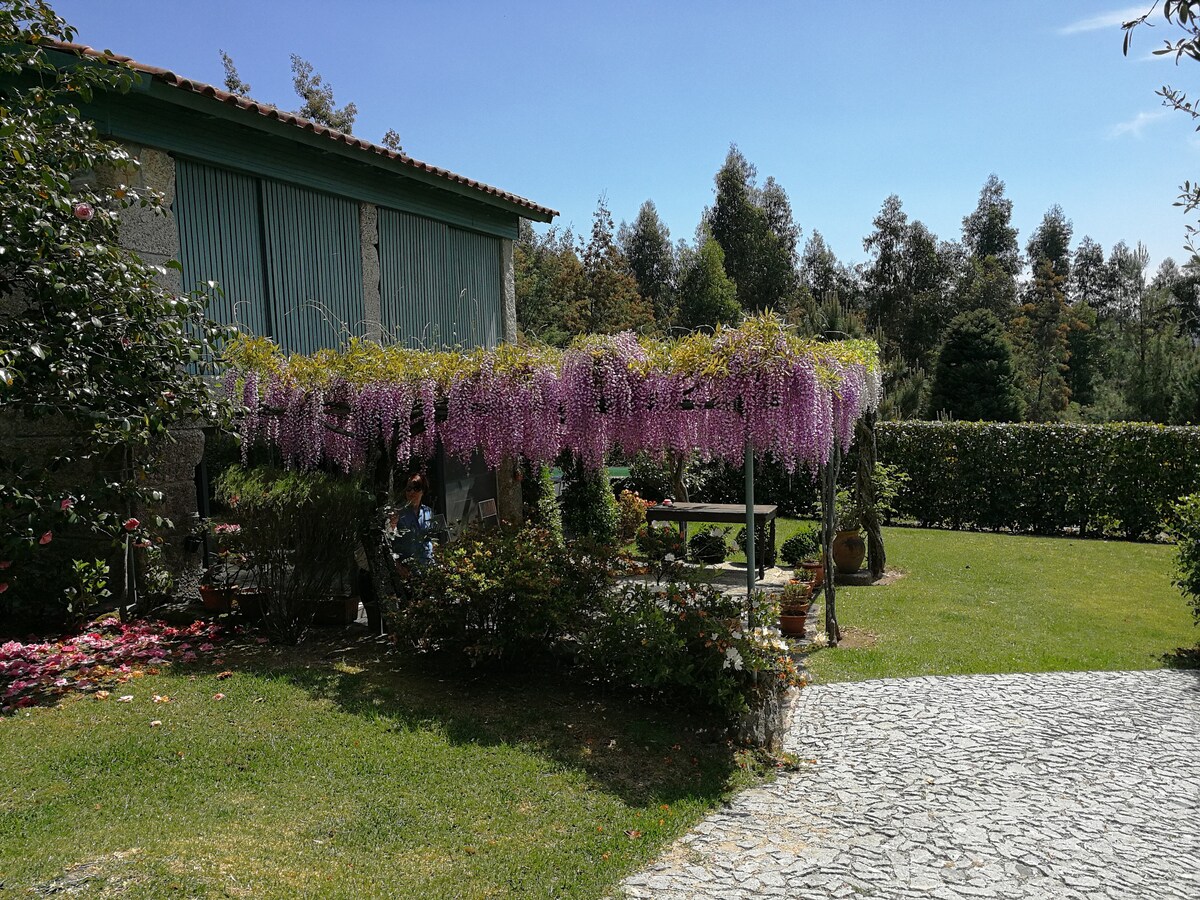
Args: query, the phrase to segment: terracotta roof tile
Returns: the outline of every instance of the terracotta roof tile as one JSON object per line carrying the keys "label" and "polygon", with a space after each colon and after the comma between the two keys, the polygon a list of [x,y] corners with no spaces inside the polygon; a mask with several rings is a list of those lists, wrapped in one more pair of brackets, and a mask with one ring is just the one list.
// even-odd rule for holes
{"label": "terracotta roof tile", "polygon": [[534,212],[552,217],[558,215],[557,211],[537,204],[527,199],[416,159],[404,154],[314,122],[273,106],[234,94],[209,84],[185,78],[167,69],[142,63],[123,55],[97,50],[85,45],[47,40],[43,45],[80,56],[104,60],[111,59],[172,86],[188,91],[319,134],[344,144],[394,160],[403,165],[473,189]]}

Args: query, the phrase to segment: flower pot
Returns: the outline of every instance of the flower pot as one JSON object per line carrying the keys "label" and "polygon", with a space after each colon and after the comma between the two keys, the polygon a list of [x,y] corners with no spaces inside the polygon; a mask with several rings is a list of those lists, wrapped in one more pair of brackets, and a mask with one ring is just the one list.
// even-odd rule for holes
{"label": "flower pot", "polygon": [[835,569],[838,574],[852,574],[857,572],[861,567],[866,555],[866,543],[858,529],[838,532],[833,541],[831,549],[835,565]]}
{"label": "flower pot", "polygon": [[800,563],[802,569],[811,574],[811,582],[814,592],[822,586],[824,582],[824,568],[823,563],[819,561],[806,560]]}
{"label": "flower pot", "polygon": [[225,588],[208,585],[201,585],[199,590],[203,608],[208,611],[227,614],[231,612],[234,598],[237,592],[235,588]]}
{"label": "flower pot", "polygon": [[809,607],[803,607],[802,612],[798,609],[791,610],[787,613],[781,613],[780,618],[780,630],[783,634],[791,636],[803,636],[805,632],[806,620]]}

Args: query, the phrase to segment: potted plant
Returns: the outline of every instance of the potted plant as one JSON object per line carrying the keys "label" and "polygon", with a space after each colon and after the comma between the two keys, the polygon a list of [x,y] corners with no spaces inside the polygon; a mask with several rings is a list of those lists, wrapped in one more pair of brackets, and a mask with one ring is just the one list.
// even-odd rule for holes
{"label": "potted plant", "polygon": [[807,572],[814,591],[822,585],[824,580],[824,566],[820,560],[821,548],[820,536],[816,526],[803,527],[781,545],[779,553],[784,563],[798,570]]}
{"label": "potted plant", "polygon": [[216,549],[206,570],[200,588],[201,601],[206,610],[222,613],[230,613],[239,592],[239,583],[246,564],[246,556],[241,547],[241,527],[235,523],[211,523],[206,520],[201,524],[215,537]]}
{"label": "potted plant", "polygon": [[862,520],[862,512],[855,498],[846,490],[839,490],[836,495],[835,508],[835,536],[830,547],[836,570],[840,574],[852,574],[858,572],[866,556],[866,543],[861,534]]}
{"label": "potted plant", "polygon": [[813,587],[812,582],[801,579],[792,579],[782,590],[779,601],[780,615],[780,631],[784,634],[794,636],[804,636],[806,619],[810,607]]}

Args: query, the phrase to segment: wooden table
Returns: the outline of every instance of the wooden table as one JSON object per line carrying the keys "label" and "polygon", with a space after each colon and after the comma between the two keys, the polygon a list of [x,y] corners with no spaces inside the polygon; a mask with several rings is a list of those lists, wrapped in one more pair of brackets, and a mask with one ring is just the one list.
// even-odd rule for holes
{"label": "wooden table", "polygon": [[[647,524],[657,521],[678,522],[681,532],[686,536],[686,522],[746,523],[747,511],[745,504],[726,504],[678,502],[668,506],[658,505],[647,508]],[[754,505],[755,532],[760,527],[767,526],[767,546],[761,549],[756,545],[756,559],[760,581],[764,576],[766,566],[775,564],[775,550],[777,505]]]}

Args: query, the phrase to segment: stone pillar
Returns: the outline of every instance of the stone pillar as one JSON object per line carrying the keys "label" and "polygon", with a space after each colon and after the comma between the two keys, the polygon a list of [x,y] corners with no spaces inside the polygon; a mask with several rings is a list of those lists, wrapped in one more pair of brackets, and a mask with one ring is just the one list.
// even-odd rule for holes
{"label": "stone pillar", "polygon": [[517,322],[514,255],[514,244],[513,240],[501,239],[501,261],[502,305],[501,309],[502,331],[502,338],[505,342],[514,343],[517,339]]}
{"label": "stone pillar", "polygon": [[378,209],[374,204],[360,203],[359,208],[360,240],[362,257],[361,261],[364,295],[364,336],[378,343],[383,342],[381,304],[381,281],[378,228]]}

